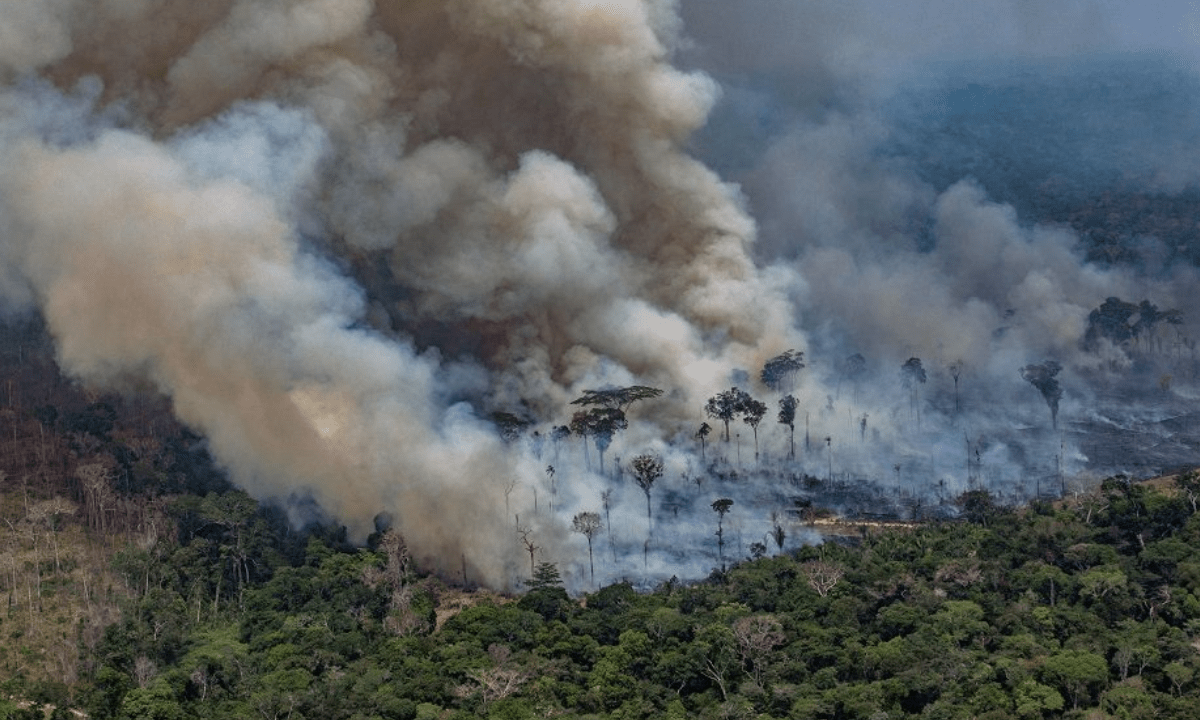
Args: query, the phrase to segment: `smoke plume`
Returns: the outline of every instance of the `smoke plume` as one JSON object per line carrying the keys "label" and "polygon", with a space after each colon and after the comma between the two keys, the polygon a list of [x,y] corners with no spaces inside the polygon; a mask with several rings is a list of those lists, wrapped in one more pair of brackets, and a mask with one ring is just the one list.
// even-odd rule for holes
{"label": "smoke plume", "polygon": [[671,389],[673,400],[657,407],[664,419],[685,417],[736,366],[793,341],[791,311],[780,284],[768,281],[749,257],[755,229],[734,189],[682,150],[718,95],[713,81],[668,64],[680,30],[672,3],[520,1],[379,4],[366,0],[237,0],[213,3],[41,0],[0,6],[3,164],[0,187],[4,295],[12,307],[35,305],[48,321],[64,371],[94,387],[119,389],[147,382],[170,398],[180,419],[202,432],[235,480],[263,499],[309,496],[362,538],[376,513],[388,512],[428,562],[456,570],[464,556],[476,579],[502,586],[511,549],[501,492],[506,482],[542,472],[519,453],[507,451],[480,416],[512,408],[550,418],[583,388],[628,378]]}
{"label": "smoke plume", "polygon": [[[788,492],[768,479],[842,475],[948,492],[964,489],[962,439],[998,482],[1044,464],[1051,445],[1074,471],[1090,466],[1081,442],[1025,437],[1045,423],[1017,369],[1049,357],[1063,364],[1063,419],[1088,415],[1100,394],[1096,372],[1138,363],[1129,346],[1081,349],[1090,311],[1111,295],[1176,308],[1195,295],[1195,267],[1153,236],[1137,237],[1138,266],[1091,263],[1078,230],[1029,198],[1086,198],[1132,185],[1179,195],[1197,182],[1178,151],[1191,145],[1186,127],[1135,132],[1136,113],[1031,147],[1011,140],[1014,125],[1056,127],[1044,101],[1019,104],[1026,117],[979,109],[1052,96],[1105,73],[1051,60],[1111,49],[1112,30],[1096,4],[1067,2],[1054,13],[1023,2],[971,5],[925,0],[895,17],[895,6],[866,0],[839,4],[649,0],[462,0],[386,3],[373,0],[36,0],[0,4],[0,293],[10,312],[34,309],[46,318],[64,371],[92,388],[151,388],[169,398],[180,420],[207,436],[214,457],[255,497],[294,505],[311,499],[362,539],[386,512],[429,567],[501,587],[524,574],[516,525],[560,563],[571,559],[570,514],[604,510],[612,579],[634,571],[616,552],[641,557],[640,575],[703,574],[712,564],[707,494],[738,494],[724,533],[743,546],[761,537]],[[775,396],[755,442],[712,443],[702,463],[694,436],[707,398],[735,384],[767,397],[757,375],[765,361],[790,348],[808,356],[796,381],[798,460],[783,467],[787,436],[772,426]],[[585,440],[548,441],[583,390],[637,384],[665,389],[664,397],[639,404],[607,453],[608,473],[598,473]],[[665,458],[650,542],[625,467],[641,451]],[[924,359],[930,386],[908,399],[896,374],[907,357]],[[503,441],[487,419],[500,412],[535,424],[518,443]],[[1049,149],[1092,148],[1097,137],[1116,150],[1064,168]],[[844,358],[857,352],[869,372],[846,376]],[[1162,102],[1176,111],[1196,80]],[[1121,82],[1100,84],[1124,107]],[[734,484],[750,467],[761,472],[758,482]],[[1095,91],[1068,95],[1085,110]],[[679,554],[692,541],[705,548],[697,558]],[[915,428],[908,407],[928,406]],[[959,413],[959,372],[969,401]]]}

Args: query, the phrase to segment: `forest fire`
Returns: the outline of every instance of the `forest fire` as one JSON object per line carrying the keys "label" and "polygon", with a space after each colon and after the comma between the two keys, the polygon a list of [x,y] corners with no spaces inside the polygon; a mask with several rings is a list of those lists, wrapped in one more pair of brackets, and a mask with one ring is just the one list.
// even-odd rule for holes
{"label": "forest fire", "polygon": [[[754,52],[717,3],[466,0],[385,4],[362,0],[77,3],[45,1],[0,4],[0,296],[8,315],[44,318],[62,371],[91,390],[151,392],[168,399],[178,419],[204,436],[216,461],[254,497],[288,506],[299,524],[315,506],[363,540],[386,514],[429,568],[502,589],[518,584],[537,549],[583,585],[589,554],[571,520],[589,512],[597,578],[702,576],[726,558],[806,540],[804,523],[784,523],[798,500],[865,516],[954,515],[953,498],[980,487],[1009,502],[1063,492],[1106,472],[1142,473],[1194,461],[1200,435],[1196,422],[1196,167],[1179,154],[1197,128],[1154,119],[1185,116],[1200,85],[1192,75],[1146,58],[1097,58],[1086,41],[1066,60],[1035,44],[1002,61],[944,62],[949,49],[903,44],[902,60],[842,52],[881,30],[854,13],[799,22],[813,42]],[[738,27],[760,25],[775,3],[743,2]],[[1062,117],[1108,117],[1078,128]]]}

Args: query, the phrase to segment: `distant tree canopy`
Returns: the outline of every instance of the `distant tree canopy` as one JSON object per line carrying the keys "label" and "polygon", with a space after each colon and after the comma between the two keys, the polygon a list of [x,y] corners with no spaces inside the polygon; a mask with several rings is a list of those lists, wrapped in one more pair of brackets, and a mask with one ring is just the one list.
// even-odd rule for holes
{"label": "distant tree canopy", "polygon": [[[5,677],[0,717],[183,718],[521,718],[538,717],[904,719],[1144,718],[1190,720],[1200,717],[1200,660],[1196,648],[1200,480],[1190,473],[1179,478],[1175,493],[1116,476],[1071,498],[1014,511],[977,489],[958,496],[963,523],[933,523],[864,532],[861,543],[802,545],[766,558],[768,541],[784,550],[783,514],[770,515],[770,535],[741,534],[760,524],[747,515],[734,544],[725,540],[723,517],[732,517],[735,497],[709,497],[719,527],[705,562],[722,568],[700,583],[667,581],[654,592],[638,593],[625,581],[572,600],[563,586],[565,578],[578,590],[580,561],[561,566],[539,560],[531,531],[517,532],[531,555],[524,595],[512,601],[451,591],[442,579],[421,575],[397,530],[381,530],[369,548],[354,548],[335,527],[304,534],[233,490],[234,496],[166,499],[176,532],[162,534],[152,549],[133,541],[113,559],[124,607],[109,626],[54,668],[78,668],[76,678],[50,684]],[[25,592],[10,593],[6,634],[44,622],[61,597],[79,594],[80,608],[98,596],[42,557],[42,566],[6,567],[0,581],[56,577],[40,613]],[[600,513],[583,511],[571,519],[572,529],[589,539],[601,531]],[[11,660],[35,634],[27,631],[0,649]],[[58,708],[17,708],[14,698],[56,702]],[[658,476],[658,461],[649,455],[646,478]],[[33,544],[12,536],[5,548]],[[64,558],[79,555],[61,539]]]}
{"label": "distant tree canopy", "polygon": [[1105,339],[1114,344],[1119,345],[1136,340],[1140,337],[1151,336],[1159,323],[1178,325],[1183,323],[1183,313],[1176,309],[1161,310],[1154,304],[1147,300],[1143,300],[1139,303],[1126,302],[1117,297],[1109,297],[1100,306],[1089,313],[1088,326],[1084,338],[1084,347],[1090,351],[1097,348],[1101,339]]}
{"label": "distant tree canopy", "polygon": [[805,367],[804,358],[804,353],[790,349],[770,359],[765,363],[760,376],[762,383],[769,388],[777,392],[788,392],[793,388],[798,371]]}
{"label": "distant tree canopy", "polygon": [[512,413],[502,411],[492,412],[490,417],[502,439],[506,442],[510,443],[516,440],[526,428],[532,424],[531,420],[524,419]]}
{"label": "distant tree canopy", "polygon": [[599,406],[624,412],[635,402],[659,397],[663,394],[663,390],[646,386],[636,385],[625,387],[616,387],[592,390],[584,390],[582,396],[570,403],[574,405],[589,406]]}

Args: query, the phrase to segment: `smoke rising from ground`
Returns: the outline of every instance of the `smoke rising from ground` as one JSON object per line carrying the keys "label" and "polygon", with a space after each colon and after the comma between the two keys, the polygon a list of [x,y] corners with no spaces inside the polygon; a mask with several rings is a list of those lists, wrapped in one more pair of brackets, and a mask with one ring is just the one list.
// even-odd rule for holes
{"label": "smoke rising from ground", "polygon": [[[959,162],[964,148],[996,149],[1004,122],[969,124],[988,133],[938,146],[933,107],[966,81],[923,69],[930,60],[1016,57],[1024,63],[1110,47],[1104,4],[1064,2],[1054,13],[1026,3],[881,5],[649,0],[467,0],[384,3],[371,0],[225,0],[197,5],[173,0],[38,0],[0,4],[0,285],[9,309],[38,308],[54,334],[63,370],[95,388],[151,387],[171,398],[180,419],[205,434],[234,479],[258,497],[291,503],[313,500],[363,538],[385,511],[428,565],[500,587],[525,574],[514,524],[530,528],[545,557],[565,562],[581,540],[567,533],[572,512],[600,510],[602,489],[613,488],[611,549],[638,554],[647,575],[700,574],[713,564],[707,493],[738,494],[728,527],[740,534],[738,557],[790,490],[728,480],[754,466],[750,427],[739,426],[738,443],[709,447],[726,479],[708,478],[693,437],[706,398],[738,381],[770,405],[760,432],[763,467],[784,467],[774,398],[756,380],[764,361],[790,347],[808,353],[795,390],[811,441],[786,474],[836,474],[963,490],[963,437],[977,449],[979,474],[1009,481],[1057,452],[1078,470],[1088,457],[1048,436],[1021,441],[1022,430],[1047,424],[1040,397],[1019,378],[1018,368],[1053,357],[1065,364],[1063,418],[1094,405],[1087,372],[1136,363],[1128,348],[1081,351],[1089,312],[1110,295],[1180,308],[1196,293],[1193,266],[1159,254],[1154,269],[1088,264],[1072,229],[1030,216],[987,165]],[[666,396],[632,409],[630,428],[616,436],[601,477],[595,446],[545,439],[583,389],[636,384],[664,388]],[[1114,128],[1140,163],[1136,175],[1177,191],[1195,184],[1176,152],[1162,151],[1162,135]],[[665,456],[652,545],[641,546],[644,498],[614,471],[643,450]],[[543,441],[504,444],[486,417],[503,411],[537,422]],[[931,379],[912,402],[897,373],[907,357],[923,357]],[[960,361],[969,411],[955,412],[946,368]],[[862,353],[869,373],[850,379],[838,368],[850,353]],[[705,547],[691,566],[668,548]],[[608,578],[636,570],[613,559]],[[1028,156],[996,167],[1028,167]],[[1166,139],[1187,148],[1185,132]]]}
{"label": "smoke rising from ground", "polygon": [[[680,28],[671,2],[477,2],[378,4],[365,0],[237,0],[194,7],[191,3],[114,0],[85,4],[66,1],[5,4],[0,7],[3,159],[0,191],[4,293],[12,307],[35,305],[47,319],[65,371],[92,386],[117,389],[148,384],[170,397],[181,420],[203,432],[236,481],[261,498],[312,499],[363,538],[377,513],[389,512],[419,554],[444,569],[470,566],[471,580],[507,584],[510,520],[499,499],[506,483],[542,473],[518,453],[506,452],[484,417],[495,409],[551,417],[582,388],[625,379],[672,388],[673,399],[658,406],[663,418],[682,418],[735,367],[793,341],[791,311],[780,284],[767,281],[748,256],[755,232],[735,189],[680,150],[718,95],[712,80],[668,64]],[[552,522],[535,529],[544,546],[564,529]]]}

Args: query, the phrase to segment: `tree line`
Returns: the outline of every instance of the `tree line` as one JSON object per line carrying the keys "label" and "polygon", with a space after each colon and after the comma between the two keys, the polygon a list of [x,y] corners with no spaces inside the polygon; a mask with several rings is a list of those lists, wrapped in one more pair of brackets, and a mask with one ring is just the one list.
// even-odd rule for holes
{"label": "tree line", "polygon": [[[1195,718],[1200,712],[1200,569],[1195,550],[1200,544],[1200,478],[1192,472],[1161,489],[1115,477],[1058,505],[1040,502],[1019,510],[1000,507],[982,490],[961,498],[969,521],[875,531],[865,529],[856,543],[800,547],[774,557],[739,560],[697,583],[666,582],[644,594],[621,582],[572,599],[564,590],[555,564],[535,564],[523,596],[467,595],[419,572],[395,530],[377,532],[365,548],[350,547],[334,528],[301,538],[229,492],[172,509],[179,532],[148,553],[131,546],[120,572],[131,600],[86,659],[79,680],[50,699],[61,708],[81,709],[97,720],[263,717],[426,720],[437,718],[811,718],[815,720],[902,718]],[[0,700],[0,717],[31,718],[30,711]],[[10,680],[5,689],[27,697],[51,694]],[[719,522],[732,502],[712,503]],[[208,543],[225,548],[214,565]]]}

